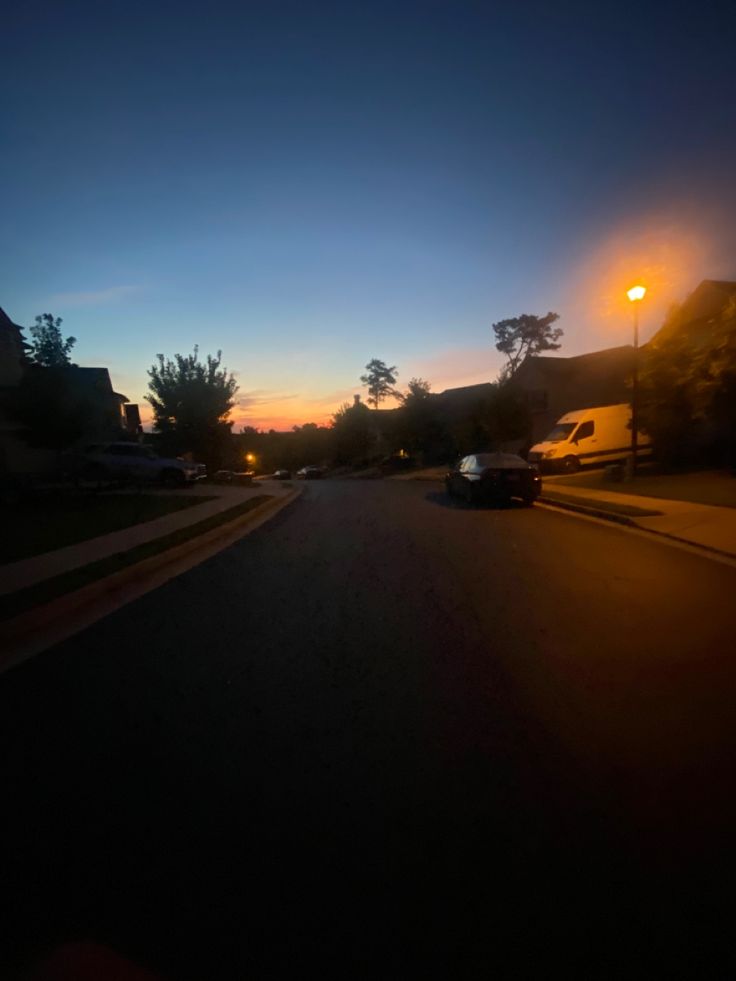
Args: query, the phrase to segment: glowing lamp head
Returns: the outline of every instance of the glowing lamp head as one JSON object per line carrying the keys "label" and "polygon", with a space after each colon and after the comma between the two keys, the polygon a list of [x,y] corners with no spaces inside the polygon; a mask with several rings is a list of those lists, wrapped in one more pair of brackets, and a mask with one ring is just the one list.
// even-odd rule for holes
{"label": "glowing lamp head", "polygon": [[254,463],[256,458],[254,454],[250,452],[246,454],[245,458],[248,463]]}
{"label": "glowing lamp head", "polygon": [[630,301],[634,302],[642,300],[644,298],[646,291],[646,287],[640,285],[636,285],[631,288],[627,291],[627,295]]}

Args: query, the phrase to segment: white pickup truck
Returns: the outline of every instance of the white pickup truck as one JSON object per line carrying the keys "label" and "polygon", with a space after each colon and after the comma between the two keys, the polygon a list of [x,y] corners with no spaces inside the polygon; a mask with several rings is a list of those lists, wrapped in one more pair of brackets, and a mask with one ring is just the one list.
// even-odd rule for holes
{"label": "white pickup truck", "polygon": [[96,481],[113,480],[124,480],[132,482],[159,483],[167,487],[181,487],[190,485],[207,475],[205,465],[177,458],[167,458],[159,457],[152,448],[138,443],[124,442],[113,442],[89,446],[84,450],[80,474],[83,479]]}

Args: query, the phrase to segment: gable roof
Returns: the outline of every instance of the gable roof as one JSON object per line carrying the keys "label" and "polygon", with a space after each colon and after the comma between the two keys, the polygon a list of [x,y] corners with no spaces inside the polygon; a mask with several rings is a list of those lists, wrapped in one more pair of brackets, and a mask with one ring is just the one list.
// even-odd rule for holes
{"label": "gable roof", "polygon": [[712,280],[703,280],[688,296],[682,304],[679,311],[679,318],[682,323],[687,324],[710,319],[719,315],[730,299],[736,297],[736,282]]}
{"label": "gable roof", "polygon": [[23,328],[19,325],[15,324],[8,316],[4,310],[0,307],[0,329],[7,330],[16,335],[17,341],[19,341],[23,348],[26,349],[30,346],[25,341],[22,334]]}
{"label": "gable roof", "polygon": [[489,382],[449,389],[447,389],[435,396],[437,398],[460,401],[475,398],[482,398],[491,394],[494,386]]}
{"label": "gable roof", "polygon": [[112,396],[124,403],[129,401],[127,397],[118,393],[114,392],[108,368],[96,367],[82,367],[75,365],[70,365],[65,368],[66,372],[77,386],[86,390],[89,394],[98,396],[103,395]]}

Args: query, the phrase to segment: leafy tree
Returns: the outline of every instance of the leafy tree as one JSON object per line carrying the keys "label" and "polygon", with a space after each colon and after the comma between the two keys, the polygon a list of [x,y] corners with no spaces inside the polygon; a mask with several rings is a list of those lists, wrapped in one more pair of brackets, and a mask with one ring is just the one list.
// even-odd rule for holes
{"label": "leafy tree", "polygon": [[238,389],[234,376],[221,366],[221,350],[214,356],[208,354],[205,361],[200,360],[196,345],[192,355],[176,354],[172,360],[159,353],[155,364],[148,370],[150,394],[145,397],[153,408],[155,429],[164,436],[164,444],[168,451],[177,453],[191,451],[210,466],[218,467],[229,452],[232,422],[226,420],[234,405],[234,397]]}
{"label": "leafy tree", "polygon": [[492,325],[496,341],[496,349],[507,356],[507,362],[502,371],[501,380],[509,380],[528,357],[546,351],[557,350],[562,346],[558,342],[564,331],[560,328],[551,326],[560,318],[557,313],[550,312],[544,317],[524,314],[518,317],[500,321]]}
{"label": "leafy tree", "polygon": [[377,410],[381,401],[395,394],[394,386],[396,382],[397,370],[396,366],[388,367],[382,360],[372,359],[366,366],[366,373],[359,378],[362,384],[368,388],[369,396],[367,400]]}
{"label": "leafy tree", "polygon": [[426,401],[431,394],[431,383],[421,378],[413,378],[408,382],[408,387],[406,392],[402,394],[396,393],[396,396],[403,406],[409,406]]}
{"label": "leafy tree", "polygon": [[30,346],[30,357],[33,363],[40,366],[53,368],[66,366],[71,363],[69,355],[77,340],[72,335],[64,339],[61,333],[60,327],[63,322],[61,318],[55,318],[49,312],[35,317],[35,325],[29,328],[32,339]]}
{"label": "leafy tree", "polygon": [[736,300],[731,300],[721,313],[707,322],[694,324],[683,320],[680,307],[674,307],[656,337],[640,351],[640,400],[639,420],[642,429],[651,436],[658,455],[667,464],[687,463],[700,456],[736,465]]}

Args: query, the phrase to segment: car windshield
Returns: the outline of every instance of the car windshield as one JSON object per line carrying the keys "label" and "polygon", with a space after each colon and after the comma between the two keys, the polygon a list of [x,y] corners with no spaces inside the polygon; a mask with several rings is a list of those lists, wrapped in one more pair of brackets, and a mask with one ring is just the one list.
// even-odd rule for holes
{"label": "car windshield", "polygon": [[567,440],[576,426],[576,423],[558,423],[547,436],[545,442],[558,442]]}
{"label": "car windshield", "polygon": [[497,452],[498,453],[477,454],[476,459],[478,466],[483,468],[508,469],[526,468],[529,465],[520,457],[513,454]]}

